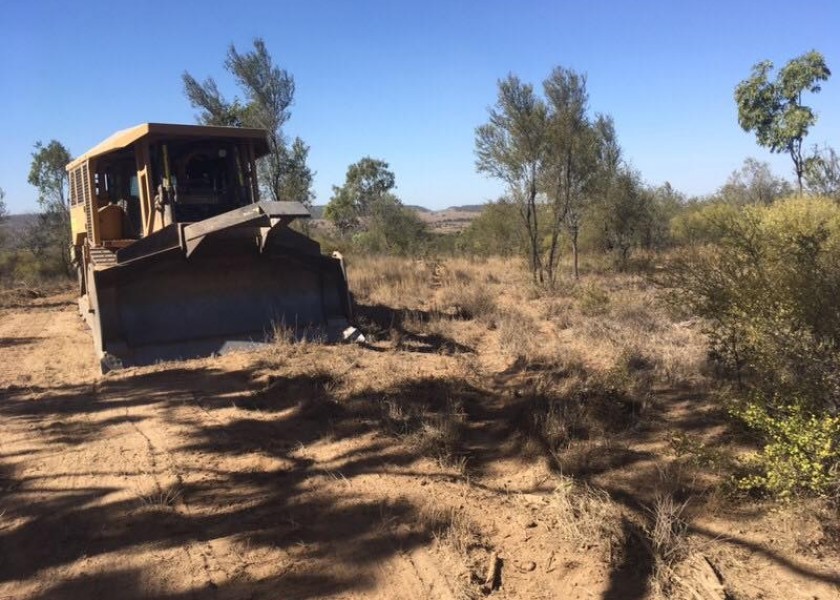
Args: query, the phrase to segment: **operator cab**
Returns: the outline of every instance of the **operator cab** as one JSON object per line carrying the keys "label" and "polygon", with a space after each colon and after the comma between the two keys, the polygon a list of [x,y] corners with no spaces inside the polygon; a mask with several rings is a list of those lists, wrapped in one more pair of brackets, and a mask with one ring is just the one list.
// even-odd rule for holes
{"label": "operator cab", "polygon": [[197,222],[258,201],[256,160],[268,152],[265,130],[245,128],[147,123],[116,133],[70,163],[67,168],[70,177],[71,225],[75,257],[84,245],[117,249],[174,224]]}

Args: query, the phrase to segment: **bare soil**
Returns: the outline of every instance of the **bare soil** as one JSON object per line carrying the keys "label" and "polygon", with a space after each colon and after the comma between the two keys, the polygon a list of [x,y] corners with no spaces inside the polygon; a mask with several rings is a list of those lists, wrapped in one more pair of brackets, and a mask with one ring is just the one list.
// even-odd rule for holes
{"label": "bare soil", "polygon": [[[418,331],[390,315],[390,332],[365,346],[279,345],[269,350],[97,375],[90,337],[69,295],[58,295],[0,309],[0,598],[570,598],[637,599],[663,594],[699,598],[839,598],[838,530],[811,505],[784,506],[720,498],[720,481],[679,467],[668,440],[683,431],[713,448],[732,434],[705,395],[695,389],[655,385],[632,425],[569,446],[562,457],[528,428],[536,372],[498,351],[497,328],[477,321],[452,322],[451,330]],[[662,578],[646,526],[664,489],[684,503],[686,558],[674,567],[669,593],[656,586]]]}

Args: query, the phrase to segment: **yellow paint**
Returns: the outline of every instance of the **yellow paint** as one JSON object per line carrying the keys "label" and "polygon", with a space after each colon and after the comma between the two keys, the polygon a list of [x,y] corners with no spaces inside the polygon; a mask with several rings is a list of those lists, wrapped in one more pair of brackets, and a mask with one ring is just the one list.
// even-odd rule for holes
{"label": "yellow paint", "polygon": [[86,234],[86,217],[84,204],[79,204],[71,207],[70,212],[71,221],[72,243],[75,245],[81,245]]}

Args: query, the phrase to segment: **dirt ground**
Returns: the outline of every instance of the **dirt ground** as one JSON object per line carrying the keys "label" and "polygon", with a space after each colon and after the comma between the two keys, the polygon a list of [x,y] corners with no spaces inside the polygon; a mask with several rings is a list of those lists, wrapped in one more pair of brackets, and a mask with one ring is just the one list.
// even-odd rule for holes
{"label": "dirt ground", "polygon": [[[675,476],[668,438],[675,431],[690,432],[712,446],[727,429],[696,390],[655,387],[643,422],[577,448],[596,457],[571,474],[521,428],[533,374],[487,349],[498,332],[472,321],[457,324],[452,335],[414,332],[392,319],[391,334],[364,346],[280,345],[268,350],[98,375],[90,337],[69,295],[57,295],[0,309],[0,598],[523,598],[647,598],[657,594],[657,552],[644,528],[664,484]],[[723,501],[694,474],[678,500],[688,504],[679,513],[689,554],[673,569],[669,595],[699,598],[840,598],[838,534],[808,509]],[[431,419],[411,419],[414,398],[435,409]]]}

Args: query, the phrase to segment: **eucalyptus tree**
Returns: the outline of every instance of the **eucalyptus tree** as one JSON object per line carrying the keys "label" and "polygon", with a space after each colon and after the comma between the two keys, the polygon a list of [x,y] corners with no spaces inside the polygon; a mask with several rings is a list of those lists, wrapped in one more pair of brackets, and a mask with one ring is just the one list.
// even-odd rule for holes
{"label": "eucalyptus tree", "polygon": [[307,161],[310,147],[297,136],[290,146],[283,145],[281,155],[283,170],[283,176],[279,181],[280,190],[277,196],[285,200],[302,202],[305,206],[311,207],[315,195],[312,189],[314,174],[308,166]]}
{"label": "eucalyptus tree", "polygon": [[[308,188],[304,191],[298,188],[308,178],[311,185],[311,173],[306,165],[308,148],[299,137],[289,144],[283,132],[283,127],[289,119],[295,91],[294,77],[286,70],[276,65],[261,38],[255,38],[252,50],[240,53],[232,43],[229,47],[224,67],[234,78],[244,97],[231,100],[224,98],[212,76],[199,83],[188,71],[182,74],[184,92],[192,106],[202,111],[196,116],[200,123],[211,125],[255,127],[264,129],[268,132],[269,152],[258,164],[261,187],[274,200],[299,200],[310,206],[312,196]],[[288,196],[291,189],[293,197]]]}
{"label": "eucalyptus tree", "polygon": [[805,173],[806,158],[803,154],[803,142],[810,128],[818,119],[812,108],[802,103],[803,92],[818,93],[821,89],[820,82],[826,81],[831,74],[821,53],[814,50],[793,59],[780,69],[773,81],[768,78],[774,64],[770,61],[762,61],[753,66],[751,76],[736,87],[734,96],[738,107],[738,121],[743,130],[755,132],[758,144],[767,148],[774,153],[788,153],[793,163],[800,195],[803,191],[803,177]]}
{"label": "eucalyptus tree", "polygon": [[379,203],[385,199],[395,187],[395,176],[386,161],[369,157],[364,157],[348,167],[344,184],[340,186],[333,186],[333,194],[325,210],[325,217],[330,220],[339,232],[346,234],[356,231],[361,227],[362,219],[370,216]]}
{"label": "eucalyptus tree", "polygon": [[542,84],[547,102],[547,147],[545,165],[541,182],[548,201],[551,220],[548,233],[549,245],[546,258],[548,275],[551,281],[555,280],[558,260],[560,235],[564,226],[568,229],[572,246],[574,276],[578,278],[578,238],[582,222],[597,173],[598,153],[598,134],[588,115],[588,94],[586,88],[586,76],[558,66]]}
{"label": "eucalyptus tree", "polygon": [[524,83],[515,75],[511,74],[498,81],[497,99],[495,105],[489,108],[489,121],[476,129],[475,139],[476,167],[478,171],[502,181],[507,188],[507,195],[516,206],[527,233],[530,268],[535,282],[545,283],[545,276],[541,256],[539,217],[537,202],[540,180],[547,156],[548,144],[547,108],[545,102],[536,94],[532,85]]}
{"label": "eucalyptus tree", "polygon": [[62,267],[65,271],[70,272],[70,260],[67,250],[70,241],[69,180],[65,167],[72,159],[70,152],[62,143],[56,140],[52,140],[45,146],[41,141],[35,142],[28,178],[28,182],[38,190],[38,200],[41,210],[38,216],[37,224],[33,225],[26,234],[27,244],[33,252],[40,257],[49,251],[58,256]]}
{"label": "eucalyptus tree", "polygon": [[344,184],[333,188],[333,195],[325,210],[324,217],[331,221],[338,231],[345,236],[352,236],[353,243],[366,250],[391,254],[411,254],[419,252],[427,240],[427,230],[425,224],[412,209],[405,207],[392,191],[396,186],[395,175],[386,161],[369,157],[365,157],[348,167]]}

